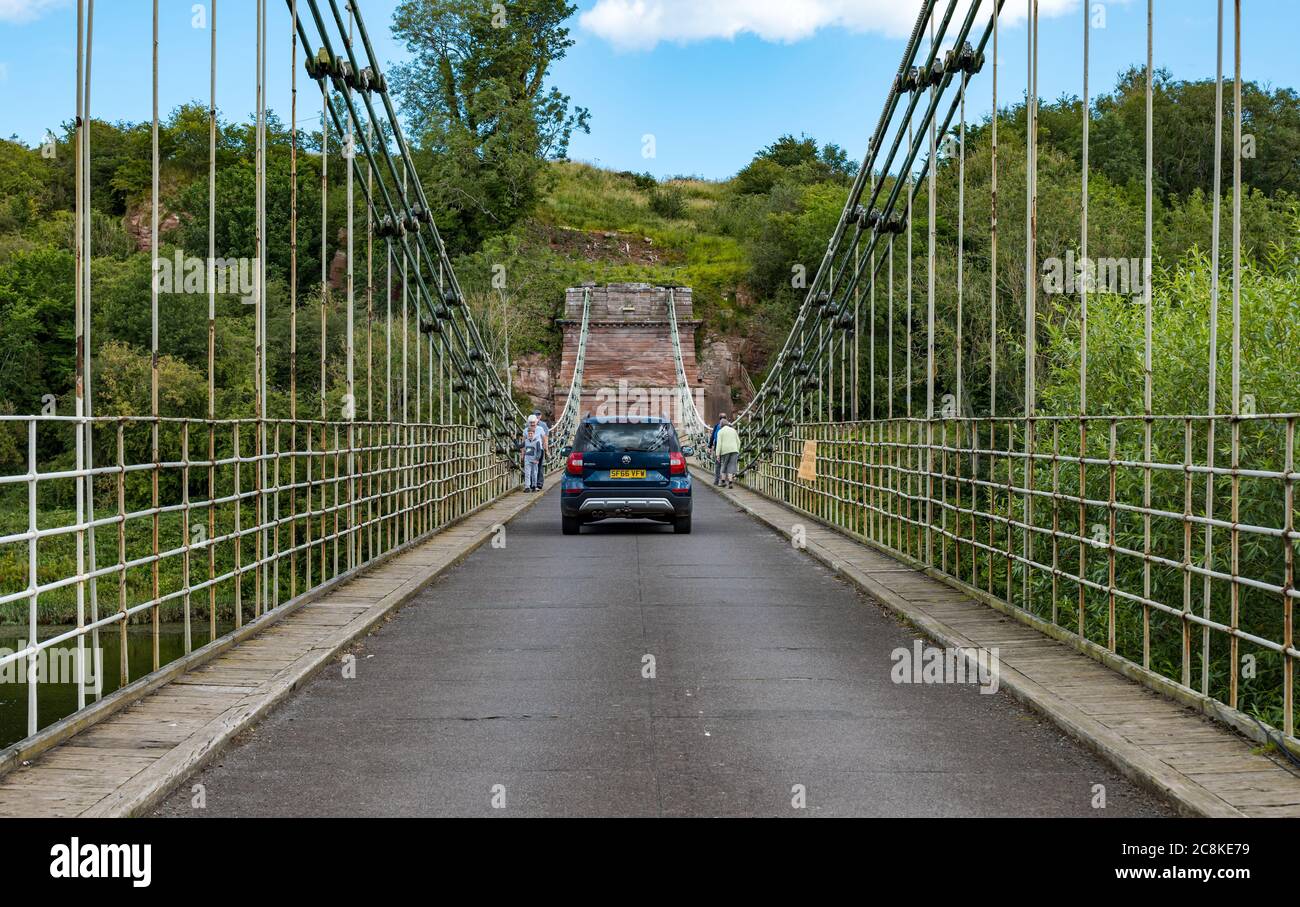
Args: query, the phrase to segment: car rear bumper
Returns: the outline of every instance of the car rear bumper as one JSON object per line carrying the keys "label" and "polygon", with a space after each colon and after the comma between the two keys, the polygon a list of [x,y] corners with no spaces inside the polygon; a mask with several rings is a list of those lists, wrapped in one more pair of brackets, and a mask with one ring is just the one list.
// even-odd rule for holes
{"label": "car rear bumper", "polygon": [[676,493],[666,490],[653,489],[638,493],[634,492],[606,490],[591,490],[576,494],[561,494],[561,513],[566,516],[578,516],[587,521],[594,521],[612,518],[636,519],[640,518],[667,519],[686,516],[691,513],[691,494],[687,493]]}

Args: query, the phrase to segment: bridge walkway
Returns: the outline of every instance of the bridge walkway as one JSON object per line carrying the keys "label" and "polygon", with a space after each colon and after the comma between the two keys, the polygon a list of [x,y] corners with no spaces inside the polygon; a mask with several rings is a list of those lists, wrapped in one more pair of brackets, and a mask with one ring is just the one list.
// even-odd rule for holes
{"label": "bridge walkway", "polygon": [[[560,535],[555,492],[507,525],[505,548],[484,546],[428,587],[356,649],[355,679],[334,668],[320,673],[218,761],[175,792],[157,811],[165,816],[354,815],[1162,815],[1170,808],[1003,693],[983,695],[972,685],[895,685],[890,677],[892,651],[912,646],[916,633],[701,482],[692,536],[676,536],[666,527],[617,522],[586,528],[578,538]],[[1106,809],[1093,809],[1095,784],[1107,787]],[[206,808],[194,809],[193,783],[202,784]]]}
{"label": "bridge walkway", "polygon": [[[579,815],[1169,815],[1300,815],[1300,778],[1231,732],[927,576],[749,491],[698,486],[694,534],[685,538],[660,527],[619,522],[587,528],[576,538],[559,535],[553,477],[546,495],[511,494],[432,538],[312,601],[0,778],[0,815],[327,815],[450,814]],[[895,654],[924,638],[943,645],[998,647],[1000,692],[985,696],[972,684],[898,684],[891,677]],[[808,546],[799,552],[782,536],[801,522]],[[1105,809],[1095,809],[1098,784],[1105,786]]]}
{"label": "bridge walkway", "polygon": [[495,528],[535,503],[536,497],[514,492],[473,512],[427,539],[395,554],[374,567],[295,606],[285,606],[244,627],[234,644],[201,649],[169,666],[141,695],[111,714],[96,717],[91,710],[71,716],[65,740],[0,776],[0,817],[117,816],[141,814],[213,756],[235,736],[291,694],[323,667],[337,659],[341,649],[376,626],[429,582],[493,536]]}
{"label": "bridge walkway", "polygon": [[778,532],[789,533],[793,521],[802,523],[808,553],[943,646],[998,649],[1001,687],[1148,788],[1164,793],[1185,814],[1221,817],[1300,817],[1300,774],[1276,753],[1261,753],[1258,746],[1198,712],[1129,679],[1117,671],[911,567],[748,489],[736,488],[721,491],[733,503]]}

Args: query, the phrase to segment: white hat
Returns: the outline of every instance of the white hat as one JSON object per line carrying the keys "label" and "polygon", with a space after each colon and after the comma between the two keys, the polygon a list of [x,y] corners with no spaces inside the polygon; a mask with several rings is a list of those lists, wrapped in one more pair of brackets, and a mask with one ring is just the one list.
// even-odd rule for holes
{"label": "white hat", "polygon": [[528,417],[528,424],[534,424],[538,422],[538,416],[535,414],[533,414]]}

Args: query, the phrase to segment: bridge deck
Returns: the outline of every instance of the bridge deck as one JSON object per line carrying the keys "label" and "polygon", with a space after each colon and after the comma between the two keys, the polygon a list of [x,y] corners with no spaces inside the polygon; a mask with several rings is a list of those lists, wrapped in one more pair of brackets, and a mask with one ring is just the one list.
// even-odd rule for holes
{"label": "bridge deck", "polygon": [[245,727],[290,694],[312,674],[336,658],[340,648],[375,625],[437,575],[489,538],[493,528],[534,503],[537,499],[513,493],[454,524],[423,543],[390,558],[381,565],[282,616],[260,634],[232,648],[0,778],[0,816],[112,816],[136,814],[185,777]]}
{"label": "bridge deck", "polygon": [[[161,802],[160,815],[491,814],[494,786],[502,785],[507,815],[791,814],[795,784],[807,790],[807,813],[826,815],[1154,815],[1171,811],[1112,766],[1166,789],[1186,812],[1289,816],[1300,813],[1300,780],[1229,732],[1055,642],[831,530],[807,523],[810,558],[761,524],[788,531],[798,515],[742,489],[717,494],[700,482],[693,536],[675,536],[665,528],[619,523],[588,528],[579,539],[559,535],[554,493],[524,514],[536,497],[513,494],[426,543],[297,611],[262,634],[0,779],[0,815],[118,814],[144,811],[233,736],[239,743]],[[861,588],[943,644],[998,646],[1004,692],[984,696],[970,685],[900,685],[890,681],[891,651],[911,646],[918,633],[862,594]],[[502,548],[482,545],[495,524],[512,518]],[[350,643],[357,676],[345,679],[337,657]],[[1057,722],[1042,722],[1004,691],[1009,689]],[[1106,810],[1093,810],[1095,784],[1106,786]],[[205,809],[194,809],[192,784],[203,784]],[[646,655],[654,656],[655,677],[642,677]]]}
{"label": "bridge deck", "polygon": [[[482,548],[431,586],[358,649],[357,677],[346,680],[336,668],[324,672],[195,780],[205,786],[206,810],[194,810],[189,782],[161,807],[161,815],[250,815],[491,814],[494,785],[503,787],[506,815],[792,814],[793,785],[805,785],[808,813],[890,815],[1092,815],[1093,783],[1107,785],[1107,815],[1162,815],[1168,809],[1006,695],[982,695],[970,686],[898,686],[890,681],[890,652],[915,638],[905,626],[716,494],[699,491],[693,536],[676,536],[663,527],[615,523],[586,529],[579,538],[560,536],[554,496],[508,525],[507,548]],[[646,654],[655,656],[655,679],[641,677]]]}
{"label": "bridge deck", "polygon": [[[999,649],[1002,682],[1011,692],[1145,784],[1167,792],[1185,812],[1210,816],[1300,817],[1300,774],[1257,752],[1254,745],[1222,725],[1144,687],[1055,640],[829,528],[805,521],[808,552],[944,645]],[[781,532],[790,532],[792,510],[745,489],[727,489],[723,494],[755,517]]]}

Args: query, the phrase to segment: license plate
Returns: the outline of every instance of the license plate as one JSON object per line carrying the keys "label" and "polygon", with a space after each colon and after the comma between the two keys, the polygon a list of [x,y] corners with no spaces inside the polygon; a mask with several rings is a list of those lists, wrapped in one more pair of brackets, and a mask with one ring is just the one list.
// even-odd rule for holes
{"label": "license plate", "polygon": [[645,479],[647,474],[645,469],[614,469],[610,471],[610,479]]}

